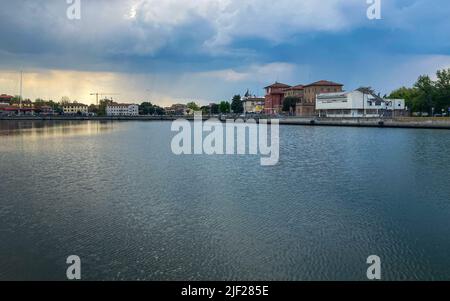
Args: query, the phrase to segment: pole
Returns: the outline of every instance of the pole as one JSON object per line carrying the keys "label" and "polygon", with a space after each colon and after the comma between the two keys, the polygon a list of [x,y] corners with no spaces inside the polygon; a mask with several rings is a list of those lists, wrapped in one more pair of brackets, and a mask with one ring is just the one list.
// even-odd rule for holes
{"label": "pole", "polygon": [[363,117],[365,117],[366,116],[365,111],[365,92],[363,92]]}
{"label": "pole", "polygon": [[21,114],[22,106],[23,90],[23,71],[21,71],[20,76],[20,88],[19,105],[19,117]]}

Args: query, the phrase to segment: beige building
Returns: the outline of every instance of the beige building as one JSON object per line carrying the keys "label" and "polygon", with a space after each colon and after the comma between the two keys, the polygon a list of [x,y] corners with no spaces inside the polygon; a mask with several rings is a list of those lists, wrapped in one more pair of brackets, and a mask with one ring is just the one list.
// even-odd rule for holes
{"label": "beige building", "polygon": [[167,107],[165,108],[166,114],[171,115],[176,115],[180,116],[187,115],[189,111],[189,110],[186,104],[174,104],[170,107]]}
{"label": "beige building", "polygon": [[322,81],[315,82],[311,84],[304,86],[304,96],[301,103],[297,104],[296,111],[296,116],[316,116],[316,98],[318,94],[329,93],[335,93],[343,91],[343,85],[338,83],[333,82],[324,80],[320,80]]}
{"label": "beige building", "polygon": [[257,113],[261,113],[264,109],[265,98],[262,98],[254,96],[247,96],[242,99],[243,106],[245,115],[246,114]]}
{"label": "beige building", "polygon": [[63,110],[63,113],[67,115],[75,115],[79,114],[86,115],[88,114],[88,106],[84,104],[78,103],[67,103],[62,106]]}
{"label": "beige building", "polygon": [[298,99],[303,99],[304,95],[304,86],[302,85],[298,85],[285,89],[284,92],[284,98],[291,97],[300,98]]}

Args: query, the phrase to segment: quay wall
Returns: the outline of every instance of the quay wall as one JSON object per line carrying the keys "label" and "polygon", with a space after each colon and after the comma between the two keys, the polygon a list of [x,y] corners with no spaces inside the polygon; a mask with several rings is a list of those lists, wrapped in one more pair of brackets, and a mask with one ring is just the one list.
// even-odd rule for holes
{"label": "quay wall", "polygon": [[[450,118],[446,117],[440,118],[423,118],[409,117],[387,118],[345,118],[293,117],[278,118],[281,125],[318,126],[335,126],[358,127],[375,127],[398,128],[419,128],[442,129],[450,129]],[[181,118],[189,120],[194,120],[193,116],[149,116],[127,117],[78,117],[54,116],[48,117],[28,116],[0,117],[0,121],[88,121],[172,121]],[[205,121],[211,117],[203,116]],[[271,118],[263,117],[270,120]],[[225,121],[224,117],[221,121]]]}

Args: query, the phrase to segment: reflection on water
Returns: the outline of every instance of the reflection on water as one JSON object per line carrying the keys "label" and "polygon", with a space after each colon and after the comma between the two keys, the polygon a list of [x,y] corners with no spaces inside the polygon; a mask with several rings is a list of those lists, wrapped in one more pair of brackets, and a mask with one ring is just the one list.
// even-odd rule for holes
{"label": "reflection on water", "polygon": [[42,139],[54,137],[81,136],[86,136],[97,135],[103,132],[112,130],[114,127],[114,123],[110,121],[27,121],[0,121],[0,136],[12,136],[16,135],[25,136],[29,138],[37,138]]}

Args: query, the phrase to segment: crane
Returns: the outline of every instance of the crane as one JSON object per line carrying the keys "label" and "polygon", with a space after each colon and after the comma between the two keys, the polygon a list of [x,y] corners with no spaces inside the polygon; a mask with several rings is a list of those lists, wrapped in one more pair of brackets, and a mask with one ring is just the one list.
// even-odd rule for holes
{"label": "crane", "polygon": [[96,96],[96,103],[98,107],[99,104],[99,96],[108,96],[115,95],[119,95],[121,94],[113,93],[103,93],[95,92],[97,93],[93,93],[89,94],[92,96]]}

